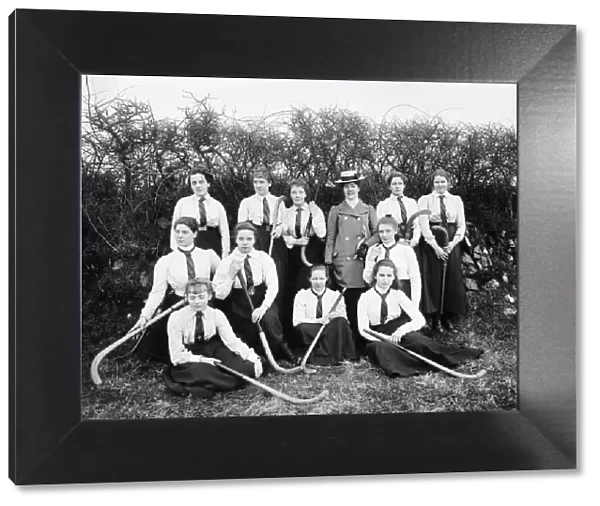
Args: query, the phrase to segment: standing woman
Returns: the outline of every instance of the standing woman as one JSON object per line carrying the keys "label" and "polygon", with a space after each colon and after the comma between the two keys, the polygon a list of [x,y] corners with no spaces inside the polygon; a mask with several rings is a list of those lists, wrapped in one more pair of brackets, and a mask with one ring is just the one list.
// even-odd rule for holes
{"label": "standing woman", "polygon": [[[422,237],[419,247],[420,264],[423,281],[423,291],[421,303],[422,311],[430,320],[430,325],[433,330],[440,331],[440,314],[442,324],[449,330],[453,329],[453,319],[457,316],[467,314],[467,301],[461,262],[461,251],[458,245],[465,235],[466,226],[463,202],[459,196],[450,194],[448,190],[451,181],[450,176],[444,169],[434,171],[432,178],[433,192],[418,199],[419,209],[428,209],[432,215],[420,217]],[[449,241],[447,247],[441,242],[446,232]],[[445,269],[445,281],[442,279]]]}
{"label": "standing woman", "polygon": [[324,244],[326,233],[325,217],[320,208],[313,202],[307,204],[308,186],[303,179],[299,178],[291,181],[290,186],[290,195],[293,205],[289,208],[284,208],[281,213],[282,223],[282,235],[287,248],[287,269],[288,275],[282,284],[282,319],[287,331],[292,331],[292,322],[294,299],[299,290],[309,288],[311,268],[305,261],[311,264],[323,264],[324,256]]}
{"label": "standing woman", "polygon": [[[173,228],[176,244],[175,250],[159,259],[154,267],[153,285],[140,317],[133,329],[143,327],[154,315],[157,310],[164,311],[183,299],[187,282],[198,277],[211,279],[217,270],[220,260],[215,251],[196,248],[194,243],[198,230],[198,224],[194,218],[188,217],[181,217],[174,222]],[[169,362],[169,356],[167,330],[167,320],[163,318],[149,327],[137,349],[138,357],[145,359],[152,359],[167,363]]]}
{"label": "standing woman", "polygon": [[[278,280],[274,261],[267,253],[254,249],[256,230],[251,223],[243,222],[237,224],[234,231],[237,248],[221,262],[213,280],[216,298],[221,299],[230,298],[231,308],[227,316],[235,333],[260,355],[264,356],[265,352],[261,343],[256,323],[260,322],[273,355],[292,362],[297,361],[283,339],[282,328],[275,301],[278,291]],[[238,276],[241,271],[255,310],[252,310]]]}
{"label": "standing woman", "polygon": [[[193,168],[190,173],[190,184],[193,194],[179,200],[175,206],[172,223],[183,216],[188,216],[196,219],[199,226],[195,241],[196,246],[203,249],[213,249],[221,259],[229,254],[230,248],[230,235],[228,222],[225,210],[222,204],[209,195],[208,191],[213,180],[212,174],[199,168]],[[171,233],[170,245],[172,250],[178,248],[174,228]]]}
{"label": "standing woman", "polygon": [[407,221],[409,217],[418,211],[418,206],[415,200],[404,195],[407,182],[407,177],[396,171],[390,173],[387,179],[387,183],[391,191],[391,196],[380,202],[377,207],[377,215],[379,219],[385,216],[390,216],[394,218],[398,224],[398,236],[400,240],[408,241],[409,245],[414,248],[418,245],[421,234],[419,219],[414,220],[412,226],[412,230],[407,230]]}
{"label": "standing woman", "polygon": [[425,320],[418,308],[398,287],[395,265],[390,259],[384,259],[377,262],[373,271],[373,287],[361,296],[358,305],[358,321],[362,336],[370,342],[366,347],[367,354],[374,364],[380,367],[390,377],[404,377],[429,372],[437,372],[436,368],[389,343],[380,341],[366,333],[364,329],[371,329],[389,336],[391,341],[400,344],[407,349],[447,367],[455,367],[467,360],[479,357],[484,351],[468,347],[459,348],[439,343],[422,335],[419,331],[425,324]]}
{"label": "standing woman", "polygon": [[270,188],[272,184],[272,177],[266,168],[259,168],[253,171],[253,183],[255,194],[242,200],[238,210],[238,223],[245,222],[249,222],[253,224],[257,232],[256,243],[256,249],[268,253],[272,235],[274,241],[281,236],[280,215],[276,217],[276,212],[281,213],[281,208],[285,207],[281,202],[278,210],[278,198],[270,193]]}
{"label": "standing woman", "polygon": [[[238,210],[238,223],[247,222],[255,226],[256,234],[255,249],[270,254],[275,263],[279,285],[283,287],[287,269],[287,253],[285,243],[281,236],[281,213],[285,206],[282,199],[271,194],[272,176],[266,168],[261,167],[254,170],[253,175],[253,183],[255,194],[242,200]],[[277,294],[277,303],[281,306],[281,300],[283,292]],[[270,247],[272,241],[272,249]]]}
{"label": "standing woman", "polygon": [[329,213],[327,225],[327,237],[325,255],[325,263],[329,265],[334,281],[341,287],[347,288],[344,295],[349,323],[356,337],[360,335],[358,329],[356,311],[360,295],[367,289],[363,276],[364,260],[369,246],[377,242],[377,214],[373,207],[362,202],[359,198],[359,183],[365,176],[360,177],[355,170],[341,171],[340,179],[334,182],[342,187],[345,199],[341,204],[332,207]]}

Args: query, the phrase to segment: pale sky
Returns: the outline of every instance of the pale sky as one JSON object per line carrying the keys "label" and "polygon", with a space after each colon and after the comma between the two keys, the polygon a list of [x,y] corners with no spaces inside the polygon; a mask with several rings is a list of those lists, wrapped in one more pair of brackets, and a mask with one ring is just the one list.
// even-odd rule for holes
{"label": "pale sky", "polygon": [[[157,118],[170,118],[179,119],[183,116],[179,108],[192,105],[193,101],[183,96],[184,91],[191,92],[197,99],[209,95],[213,98],[212,105],[218,112],[224,108],[227,114],[239,118],[260,117],[295,107],[307,106],[315,110],[328,107],[337,107],[358,112],[379,122],[387,111],[387,117],[411,118],[421,113],[417,109],[431,115],[439,114],[448,123],[459,121],[475,124],[494,122],[516,127],[516,84],[474,83],[421,83],[342,81],[290,80],[227,78],[109,76],[89,76],[90,92],[102,99],[108,99],[120,93],[126,98],[135,98],[140,101],[150,103]],[[87,94],[84,81],[83,92]]]}

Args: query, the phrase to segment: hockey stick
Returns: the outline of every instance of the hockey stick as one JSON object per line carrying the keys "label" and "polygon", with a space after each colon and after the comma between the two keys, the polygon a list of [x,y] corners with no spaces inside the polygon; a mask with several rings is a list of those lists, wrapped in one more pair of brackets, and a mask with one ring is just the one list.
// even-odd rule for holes
{"label": "hockey stick", "polygon": [[441,365],[406,348],[398,344],[391,341],[389,336],[369,329],[364,329],[364,332],[382,341],[390,344],[403,351],[448,374],[459,378],[468,379],[475,379],[480,378],[486,374],[486,370],[482,369],[476,374],[467,374],[458,372]]}
{"label": "hockey stick", "polygon": [[243,379],[251,384],[256,386],[264,390],[281,399],[294,404],[308,404],[320,401],[321,400],[328,396],[329,392],[325,390],[315,397],[306,399],[293,397],[270,387],[254,379],[226,366],[219,362],[215,362],[216,366],[230,373]]}
{"label": "hockey stick", "polygon": [[[302,262],[308,267],[312,267],[312,264],[307,260],[306,255],[306,246],[302,246],[300,252],[300,257]],[[313,216],[311,212],[304,231],[303,237],[308,237],[312,226],[312,218]]]}
{"label": "hockey stick", "polygon": [[[438,245],[443,248],[447,247],[449,242],[448,234],[445,228],[438,226],[433,225],[431,228],[432,233],[434,233],[434,236]],[[442,261],[442,278],[440,299],[439,312],[440,316],[443,312],[445,291],[447,265],[447,259]]]}
{"label": "hockey stick", "polygon": [[[273,356],[266,338],[266,336],[259,321],[257,321],[256,325],[258,329],[260,339],[264,349],[267,359],[272,367],[279,372],[288,374],[300,372],[304,369],[299,366],[290,369],[286,369],[278,365]],[[238,279],[247,298],[252,313],[255,309],[244,278],[239,270],[237,274]]]}
{"label": "hockey stick", "polygon": [[[275,207],[273,221],[273,225],[274,229],[277,227],[279,218],[280,208],[286,197],[282,196],[277,199]],[[272,256],[273,245],[274,241],[273,232],[270,235],[270,240],[268,252],[268,256]]]}
{"label": "hockey stick", "polygon": [[91,365],[91,374],[92,380],[96,385],[100,385],[102,381],[99,375],[98,371],[100,363],[108,354],[120,345],[139,333],[157,321],[163,318],[184,305],[186,301],[182,300],[177,303],[168,309],[162,312],[147,322],[145,326],[132,330],[120,339],[107,347],[99,353],[97,355],[94,359]]}
{"label": "hockey stick", "polygon": [[[431,215],[431,211],[428,209],[421,209],[412,214],[411,215],[404,226],[405,228],[405,235],[408,236],[414,222],[418,217],[423,216],[427,216]],[[404,238],[403,239],[408,244],[412,238],[412,233],[410,233],[410,239]]]}

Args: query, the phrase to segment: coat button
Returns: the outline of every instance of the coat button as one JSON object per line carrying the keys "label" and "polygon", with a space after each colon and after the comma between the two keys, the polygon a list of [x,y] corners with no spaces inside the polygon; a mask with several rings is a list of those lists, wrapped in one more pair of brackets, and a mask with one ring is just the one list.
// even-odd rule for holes
{"label": "coat button", "polygon": [[349,239],[349,237],[346,237],[345,240],[348,241]]}
{"label": "coat button", "polygon": [[345,215],[344,220],[347,220],[349,218],[346,216]]}

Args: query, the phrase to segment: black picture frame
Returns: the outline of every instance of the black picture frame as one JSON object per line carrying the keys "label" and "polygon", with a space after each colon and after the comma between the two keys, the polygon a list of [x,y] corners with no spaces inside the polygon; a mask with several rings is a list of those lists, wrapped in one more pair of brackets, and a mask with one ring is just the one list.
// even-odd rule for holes
{"label": "black picture frame", "polygon": [[[552,469],[576,468],[576,330],[575,323],[576,241],[576,27],[571,25],[503,24],[201,15],[80,11],[16,10],[9,17],[10,55],[9,297],[10,456],[9,477],[17,484],[186,480]],[[518,83],[519,187],[519,362],[518,411],[500,412],[112,421],[81,420],[80,163],[81,75],[106,74],[416,81],[489,82]],[[198,459],[200,453],[218,458]]]}

